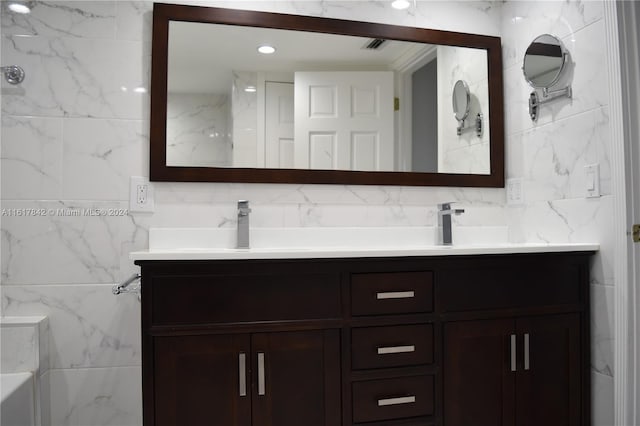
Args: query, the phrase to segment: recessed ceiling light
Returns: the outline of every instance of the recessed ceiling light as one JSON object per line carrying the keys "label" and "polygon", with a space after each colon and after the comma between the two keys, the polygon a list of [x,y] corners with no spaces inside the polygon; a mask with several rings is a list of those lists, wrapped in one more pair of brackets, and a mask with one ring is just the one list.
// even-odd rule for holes
{"label": "recessed ceiling light", "polygon": [[143,87],[136,87],[134,90],[134,92],[139,93],[146,93],[147,91],[147,89]]}
{"label": "recessed ceiling light", "polygon": [[392,5],[393,8],[401,10],[406,9],[410,7],[410,2],[407,0],[394,0],[391,5]]}
{"label": "recessed ceiling light", "polygon": [[247,86],[244,90],[246,91],[244,92],[248,92],[252,93],[257,91],[256,87],[254,86]]}
{"label": "recessed ceiling light", "polygon": [[30,9],[26,4],[15,2],[11,2],[13,3],[8,4],[8,9],[15,13],[26,14],[30,13]]}
{"label": "recessed ceiling light", "polygon": [[273,47],[268,45],[261,45],[263,46],[259,46],[257,50],[261,53],[264,54],[271,54],[275,52],[277,50]]}

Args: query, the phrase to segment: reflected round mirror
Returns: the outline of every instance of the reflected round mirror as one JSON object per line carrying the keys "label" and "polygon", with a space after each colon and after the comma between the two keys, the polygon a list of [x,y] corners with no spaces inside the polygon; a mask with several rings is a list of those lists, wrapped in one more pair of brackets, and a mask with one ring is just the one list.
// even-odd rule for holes
{"label": "reflected round mirror", "polygon": [[525,78],[530,85],[535,88],[548,88],[557,82],[561,75],[566,63],[566,56],[564,47],[559,39],[549,34],[545,34],[536,38],[529,46],[526,51],[524,59],[523,70]]}
{"label": "reflected round mirror", "polygon": [[462,121],[466,119],[469,113],[470,107],[470,92],[467,83],[462,80],[458,80],[455,84],[454,87],[452,99],[453,105],[453,109],[455,116],[458,121]]}

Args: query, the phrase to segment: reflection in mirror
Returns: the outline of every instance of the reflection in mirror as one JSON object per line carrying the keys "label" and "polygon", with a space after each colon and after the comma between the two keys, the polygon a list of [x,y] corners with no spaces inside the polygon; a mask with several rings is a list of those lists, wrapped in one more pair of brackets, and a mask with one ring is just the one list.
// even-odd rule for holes
{"label": "reflection in mirror", "polygon": [[[420,172],[490,174],[490,149],[488,131],[478,135],[472,132],[457,137],[456,125],[450,121],[450,98],[464,95],[453,89],[455,81],[468,81],[466,111],[474,102],[480,111],[489,111],[489,91],[486,50],[384,39],[205,23],[170,21],[169,28],[166,139],[166,165],[176,167],[207,167]],[[265,44],[275,47],[275,53],[267,55],[259,53],[257,47]]]}
{"label": "reflection in mirror", "polygon": [[[481,111],[479,103],[476,97],[473,97],[473,105],[470,91],[466,82],[462,80],[459,80],[455,83],[452,98],[452,104],[455,118],[458,122],[457,131],[457,136],[462,136],[465,131],[470,130],[474,130],[477,138],[482,138],[483,130],[483,115]],[[469,126],[465,126],[465,121],[469,116],[473,106],[474,113],[477,111],[473,124]]]}
{"label": "reflection in mirror", "polygon": [[460,121],[464,121],[468,117],[470,108],[470,92],[468,86],[465,81],[459,80],[455,83],[454,87],[452,100],[454,113],[457,120]]}

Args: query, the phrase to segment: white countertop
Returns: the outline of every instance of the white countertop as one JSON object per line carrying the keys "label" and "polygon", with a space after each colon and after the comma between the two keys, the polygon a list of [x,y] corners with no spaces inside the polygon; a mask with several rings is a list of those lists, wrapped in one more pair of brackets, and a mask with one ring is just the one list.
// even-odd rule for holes
{"label": "white countertop", "polygon": [[329,258],[391,257],[409,257],[455,255],[506,254],[587,251],[599,251],[599,244],[574,243],[576,244],[499,244],[452,246],[431,246],[404,248],[400,247],[369,248],[327,247],[309,249],[305,248],[280,248],[230,249],[212,249],[148,250],[132,252],[129,257],[133,260],[224,260],[247,259],[284,259]]}
{"label": "white countertop", "polygon": [[543,244],[519,244],[507,243],[507,231],[505,227],[454,227],[453,246],[436,245],[437,230],[433,227],[387,227],[383,228],[333,227],[318,228],[251,228],[251,249],[235,249],[236,233],[235,228],[150,228],[149,250],[130,252],[130,260],[222,260],[245,259],[288,259],[431,256],[527,253],[586,251],[597,251],[600,247],[597,243]]}

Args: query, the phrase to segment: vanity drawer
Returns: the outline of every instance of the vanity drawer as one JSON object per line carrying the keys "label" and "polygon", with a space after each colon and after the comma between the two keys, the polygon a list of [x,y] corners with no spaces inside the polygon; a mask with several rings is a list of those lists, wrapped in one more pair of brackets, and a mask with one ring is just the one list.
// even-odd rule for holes
{"label": "vanity drawer", "polygon": [[433,363],[433,324],[420,324],[418,325],[410,325],[379,327],[356,328],[352,329],[352,368],[356,370],[429,364]]}
{"label": "vanity drawer", "polygon": [[540,259],[535,263],[521,265],[517,268],[506,265],[449,269],[441,271],[438,275],[438,302],[441,310],[445,312],[498,309],[511,309],[544,306],[580,304],[583,296],[581,290],[583,277],[578,266],[570,263],[551,262]]}
{"label": "vanity drawer", "polygon": [[353,423],[358,423],[434,415],[434,377],[427,375],[417,376],[359,382],[352,383],[353,411]]}
{"label": "vanity drawer", "polygon": [[342,314],[341,303],[340,278],[338,274],[211,274],[213,275],[154,276],[149,284],[145,281],[144,286],[152,286],[152,322],[157,325],[182,324],[204,324],[340,318]]}
{"label": "vanity drawer", "polygon": [[406,313],[429,312],[433,310],[433,272],[421,271],[419,272],[366,273],[351,275],[351,301],[352,315],[356,316],[386,314],[401,314]]}

